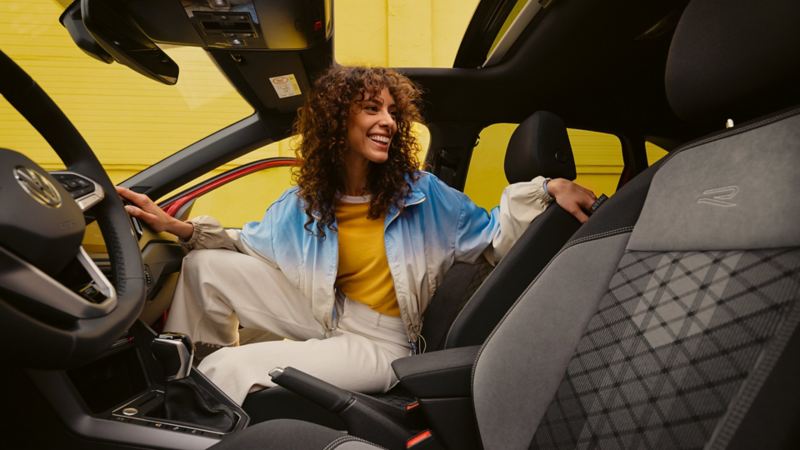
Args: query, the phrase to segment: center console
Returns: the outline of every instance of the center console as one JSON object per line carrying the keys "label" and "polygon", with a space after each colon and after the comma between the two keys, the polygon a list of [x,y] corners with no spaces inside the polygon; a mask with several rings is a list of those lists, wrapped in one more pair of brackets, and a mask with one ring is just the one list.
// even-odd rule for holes
{"label": "center console", "polygon": [[105,354],[93,362],[81,367],[64,371],[29,371],[29,375],[69,430],[78,435],[140,447],[187,449],[202,449],[213,445],[225,435],[242,429],[248,425],[249,419],[246,413],[199,372],[162,355],[164,346],[159,347],[159,337],[145,325],[137,323],[128,334],[118,339]]}

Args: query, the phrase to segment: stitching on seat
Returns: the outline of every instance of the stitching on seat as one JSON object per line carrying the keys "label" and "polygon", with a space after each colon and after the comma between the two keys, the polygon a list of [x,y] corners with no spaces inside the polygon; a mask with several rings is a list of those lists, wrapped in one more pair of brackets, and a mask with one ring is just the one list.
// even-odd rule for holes
{"label": "stitching on seat", "polygon": [[334,450],[341,444],[348,442],[362,442],[373,446],[378,449],[386,450],[385,447],[380,446],[364,439],[349,435],[344,435],[337,438],[333,441],[323,448],[323,450]]}
{"label": "stitching on seat", "polygon": [[625,227],[619,228],[587,236],[569,242],[552,258],[555,259],[562,252],[568,248],[572,247],[572,246],[592,240],[601,238],[608,237],[627,232],[632,232],[635,226],[627,226]]}

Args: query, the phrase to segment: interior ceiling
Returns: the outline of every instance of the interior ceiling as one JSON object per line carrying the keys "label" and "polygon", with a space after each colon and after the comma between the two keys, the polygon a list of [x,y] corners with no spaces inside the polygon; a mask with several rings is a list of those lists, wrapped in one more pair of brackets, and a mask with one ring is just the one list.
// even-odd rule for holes
{"label": "interior ceiling", "polygon": [[[697,133],[675,118],[668,106],[664,92],[664,69],[669,42],[675,22],[687,0],[589,0],[573,1],[555,0],[537,16],[500,65],[488,68],[424,69],[403,69],[425,90],[423,112],[429,122],[469,122],[481,125],[500,122],[518,122],[538,110],[550,110],[562,116],[570,127],[607,131],[637,132],[649,136],[683,139]],[[305,72],[299,75],[308,84],[332,60],[332,42],[309,49],[289,52],[256,50],[214,49],[212,55],[243,96],[265,115],[285,116],[296,107],[294,103],[287,108],[269,101],[268,86],[258,74],[262,69],[279,67],[285,61]],[[198,36],[178,3],[155,0],[138,0],[127,4],[137,21],[151,38],[160,42],[198,44]]]}
{"label": "interior ceiling", "polygon": [[[456,69],[448,70],[414,69],[406,71],[425,87],[426,115],[429,120],[475,121],[482,124],[496,122],[518,122],[537,110],[550,110],[563,117],[569,126],[606,131],[630,130],[658,136],[681,137],[691,132],[671,114],[664,92],[664,70],[669,42],[677,16],[685,1],[605,1],[585,0],[580,2],[556,1],[547,9],[540,12],[501,65],[482,69]],[[646,36],[639,37],[658,23],[662,24]]]}

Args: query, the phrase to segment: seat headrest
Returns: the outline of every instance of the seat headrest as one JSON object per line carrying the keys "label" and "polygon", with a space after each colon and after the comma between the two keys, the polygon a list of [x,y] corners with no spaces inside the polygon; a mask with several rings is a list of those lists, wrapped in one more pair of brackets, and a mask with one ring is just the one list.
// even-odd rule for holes
{"label": "seat headrest", "polygon": [[799,0],[762,0],[755,2],[716,0],[693,0],[688,4],[676,28],[669,51],[666,68],[665,85],[668,100],[673,110],[681,119],[701,125],[715,125],[721,127],[728,118],[738,122],[800,103],[800,4]]}
{"label": "seat headrest", "polygon": [[506,177],[509,183],[528,181],[539,175],[551,178],[563,178],[574,180],[576,176],[576,170],[572,150],[564,123],[559,117],[552,113],[544,111],[538,111],[520,123],[513,133],[509,141],[506,153],[504,166]]}

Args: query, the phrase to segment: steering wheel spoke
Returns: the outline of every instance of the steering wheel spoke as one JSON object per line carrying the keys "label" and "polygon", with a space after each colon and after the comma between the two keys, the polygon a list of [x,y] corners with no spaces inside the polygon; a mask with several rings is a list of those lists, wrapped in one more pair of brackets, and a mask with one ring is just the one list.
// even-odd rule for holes
{"label": "steering wheel spoke", "polygon": [[64,188],[72,197],[78,205],[83,213],[85,212],[100,202],[105,198],[105,193],[101,185],[90,178],[72,171],[55,171],[50,173]]}
{"label": "steering wheel spoke", "polygon": [[74,261],[69,264],[65,270],[71,280],[81,280],[70,286],[54,278],[5,249],[0,249],[0,284],[5,292],[4,298],[13,300],[17,308],[34,315],[62,319],[90,319],[105,316],[112,312],[117,306],[117,298],[115,288],[88,255],[82,246]]}

